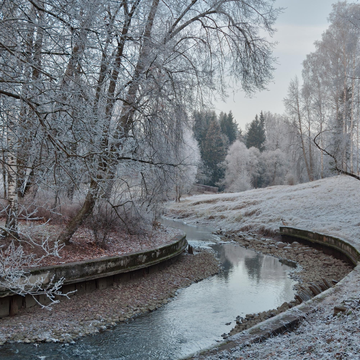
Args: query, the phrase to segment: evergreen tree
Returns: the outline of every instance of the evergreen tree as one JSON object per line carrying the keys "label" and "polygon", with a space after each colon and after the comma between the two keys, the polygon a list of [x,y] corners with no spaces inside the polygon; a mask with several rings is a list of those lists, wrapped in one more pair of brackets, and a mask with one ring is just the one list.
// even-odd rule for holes
{"label": "evergreen tree", "polygon": [[217,116],[215,112],[213,111],[194,111],[193,116],[194,121],[193,128],[194,136],[198,143],[200,151],[201,157],[203,160],[204,156],[204,142],[211,122],[216,121]]}
{"label": "evergreen tree", "polygon": [[238,131],[237,129],[237,125],[234,120],[232,112],[230,110],[229,114],[224,113],[220,113],[219,117],[219,121],[222,133],[226,135],[227,136],[229,141],[229,145],[230,145],[236,140]]}
{"label": "evergreen tree", "polygon": [[265,148],[265,142],[266,138],[265,133],[265,119],[263,114],[261,111],[260,115],[260,119],[257,114],[255,118],[251,123],[250,123],[247,134],[246,140],[246,144],[247,148],[253,147],[257,148],[262,152]]}
{"label": "evergreen tree", "polygon": [[211,122],[203,144],[203,154],[202,159],[209,173],[209,180],[207,185],[216,186],[220,179],[222,179],[224,175],[224,171],[220,164],[225,160],[226,154],[226,146],[222,135],[220,126],[217,120]]}

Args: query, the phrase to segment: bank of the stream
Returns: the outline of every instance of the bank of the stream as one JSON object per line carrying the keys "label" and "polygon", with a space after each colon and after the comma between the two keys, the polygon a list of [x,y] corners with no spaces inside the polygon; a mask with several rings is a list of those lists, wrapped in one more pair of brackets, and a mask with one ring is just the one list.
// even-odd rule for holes
{"label": "bank of the stream", "polygon": [[[111,328],[120,322],[124,322],[146,312],[153,311],[165,304],[175,296],[177,290],[215,274],[219,271],[219,262],[214,257],[213,252],[202,249],[193,255],[186,253],[182,255],[172,264],[160,271],[102,290],[98,289],[91,293],[77,295],[68,300],[64,300],[57,304],[49,311],[38,308],[24,309],[16,316],[0,319],[0,344],[10,341],[18,341],[27,343],[36,342],[71,342],[77,338]],[[347,263],[324,254],[320,251],[295,242],[290,246],[282,242],[276,237],[266,237],[253,233],[238,232],[221,234],[224,241],[236,241],[241,246],[282,259],[287,259],[297,264],[297,268],[289,275],[298,281],[297,290],[306,287],[311,283],[315,283],[325,278],[338,281],[346,275],[352,269]],[[299,303],[294,298],[294,301],[286,303],[275,309],[256,314],[248,314],[243,318],[237,319],[235,327],[230,331],[230,335],[242,331]]]}
{"label": "bank of the stream", "polygon": [[155,310],[169,301],[175,296],[177,290],[215,274],[219,271],[219,265],[212,252],[201,250],[193,255],[184,253],[172,264],[161,270],[133,280],[118,284],[102,290],[97,289],[93,292],[74,296],[69,299],[65,299],[53,306],[51,310],[47,310],[36,307],[20,310],[18,315],[0,319],[0,344],[10,341],[16,341],[28,343],[35,342],[71,342],[75,339],[85,335],[93,334],[114,326],[118,323],[127,321],[132,318],[144,313]]}
{"label": "bank of the stream", "polygon": [[[309,287],[316,285],[320,290],[338,282],[353,270],[353,266],[349,263],[334,257],[312,247],[294,241],[291,245],[282,241],[280,235],[269,236],[265,237],[260,234],[253,233],[231,232],[223,234],[220,230],[217,234],[222,235],[222,239],[226,241],[235,241],[245,248],[254,250],[263,254],[274,256],[287,264],[294,264],[294,271],[290,272],[290,277],[294,279],[298,282],[295,286],[298,293],[307,292],[313,295]],[[284,303],[276,309],[254,314],[247,314],[245,318],[237,317],[235,327],[230,331],[228,335],[233,335],[249,328],[290,308],[300,304],[302,300],[297,296],[292,302]]]}

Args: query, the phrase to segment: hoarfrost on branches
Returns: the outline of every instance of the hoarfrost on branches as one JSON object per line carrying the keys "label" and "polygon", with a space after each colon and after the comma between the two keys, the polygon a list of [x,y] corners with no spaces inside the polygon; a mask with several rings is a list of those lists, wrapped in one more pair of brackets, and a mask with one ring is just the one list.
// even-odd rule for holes
{"label": "hoarfrost on branches", "polygon": [[231,192],[235,192],[244,191],[252,188],[251,181],[251,173],[249,173],[250,161],[250,150],[247,149],[244,143],[243,143],[238,140],[236,140],[230,147],[227,155],[225,159],[225,177],[223,182],[225,186],[226,191]]}
{"label": "hoarfrost on branches", "polygon": [[[3,200],[1,204],[6,208],[6,222],[3,228],[3,235],[14,240],[17,248],[24,241],[19,220],[36,221],[37,211],[45,213],[48,220],[56,217],[63,226],[58,238],[59,243],[69,244],[74,233],[93,216],[101,218],[103,214],[110,214],[106,219],[130,233],[145,231],[153,224],[162,202],[175,196],[178,200],[193,178],[197,164],[196,147],[187,133],[189,128],[189,114],[208,103],[214,94],[224,94],[226,76],[230,72],[248,94],[265,87],[271,77],[273,59],[271,42],[259,35],[260,31],[272,35],[279,10],[273,7],[273,1],[239,1],[147,0],[99,2],[82,0],[66,2],[55,0],[4,0],[0,10],[0,136]],[[104,234],[96,234],[99,242],[106,238]],[[33,215],[23,215],[27,206]]]}
{"label": "hoarfrost on branches", "polygon": [[[70,293],[62,293],[61,288],[65,279],[63,278],[54,281],[54,277],[50,278],[48,276],[31,274],[31,269],[39,265],[43,259],[49,256],[59,256],[58,252],[63,245],[49,243],[49,238],[46,238],[39,242],[27,237],[27,241],[34,247],[40,247],[43,251],[44,255],[38,256],[33,253],[25,253],[22,244],[16,244],[14,240],[6,247],[3,244],[0,250],[0,288],[4,291],[23,296],[30,295],[38,304],[44,308],[50,309],[53,304],[59,302],[59,296],[69,297]],[[38,299],[38,295],[45,295],[49,301],[48,305],[41,303]]]}

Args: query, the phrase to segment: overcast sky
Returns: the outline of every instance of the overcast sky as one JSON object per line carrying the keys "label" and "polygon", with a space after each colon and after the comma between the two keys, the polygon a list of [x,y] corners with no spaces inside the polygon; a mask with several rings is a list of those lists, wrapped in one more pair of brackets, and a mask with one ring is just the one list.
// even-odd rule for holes
{"label": "overcast sky", "polygon": [[297,75],[301,80],[302,63],[305,59],[307,54],[315,50],[314,42],[321,39],[321,34],[328,28],[328,23],[327,19],[332,9],[332,4],[338,2],[333,0],[276,0],[276,5],[285,9],[278,19],[275,26],[278,30],[273,39],[279,44],[275,47],[274,56],[278,58],[277,62],[276,69],[273,75],[273,82],[268,85],[268,90],[263,91],[255,94],[250,98],[246,97],[243,92],[234,93],[229,93],[226,103],[222,102],[215,103],[215,109],[218,113],[221,111],[227,112],[232,111],[235,119],[241,128],[245,130],[245,124],[251,122],[260,111],[268,111],[281,114],[285,112],[283,100],[286,97],[289,81]]}

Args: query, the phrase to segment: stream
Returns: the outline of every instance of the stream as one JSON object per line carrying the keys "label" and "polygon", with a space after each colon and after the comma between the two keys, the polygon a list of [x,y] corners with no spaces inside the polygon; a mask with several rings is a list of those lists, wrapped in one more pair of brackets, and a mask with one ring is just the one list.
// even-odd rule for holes
{"label": "stream", "polygon": [[206,228],[190,226],[178,221],[163,219],[165,225],[178,228],[187,233],[188,242],[194,247],[211,248],[220,260],[224,270],[218,274],[179,291],[174,299],[156,311],[142,315],[126,323],[122,323],[110,330],[91,336],[84,337],[72,344],[43,343],[39,344],[6,344],[0,348],[0,359],[70,359],[153,360],[176,360],[190,355],[195,352],[215,345],[222,340],[221,335],[230,331],[235,325],[236,316],[259,312],[279,307],[283,302],[292,300],[295,293],[293,289],[295,282],[289,278],[288,273],[291,268],[280,263],[276,258],[260,254],[243,248],[234,243],[221,243],[219,238]]}

